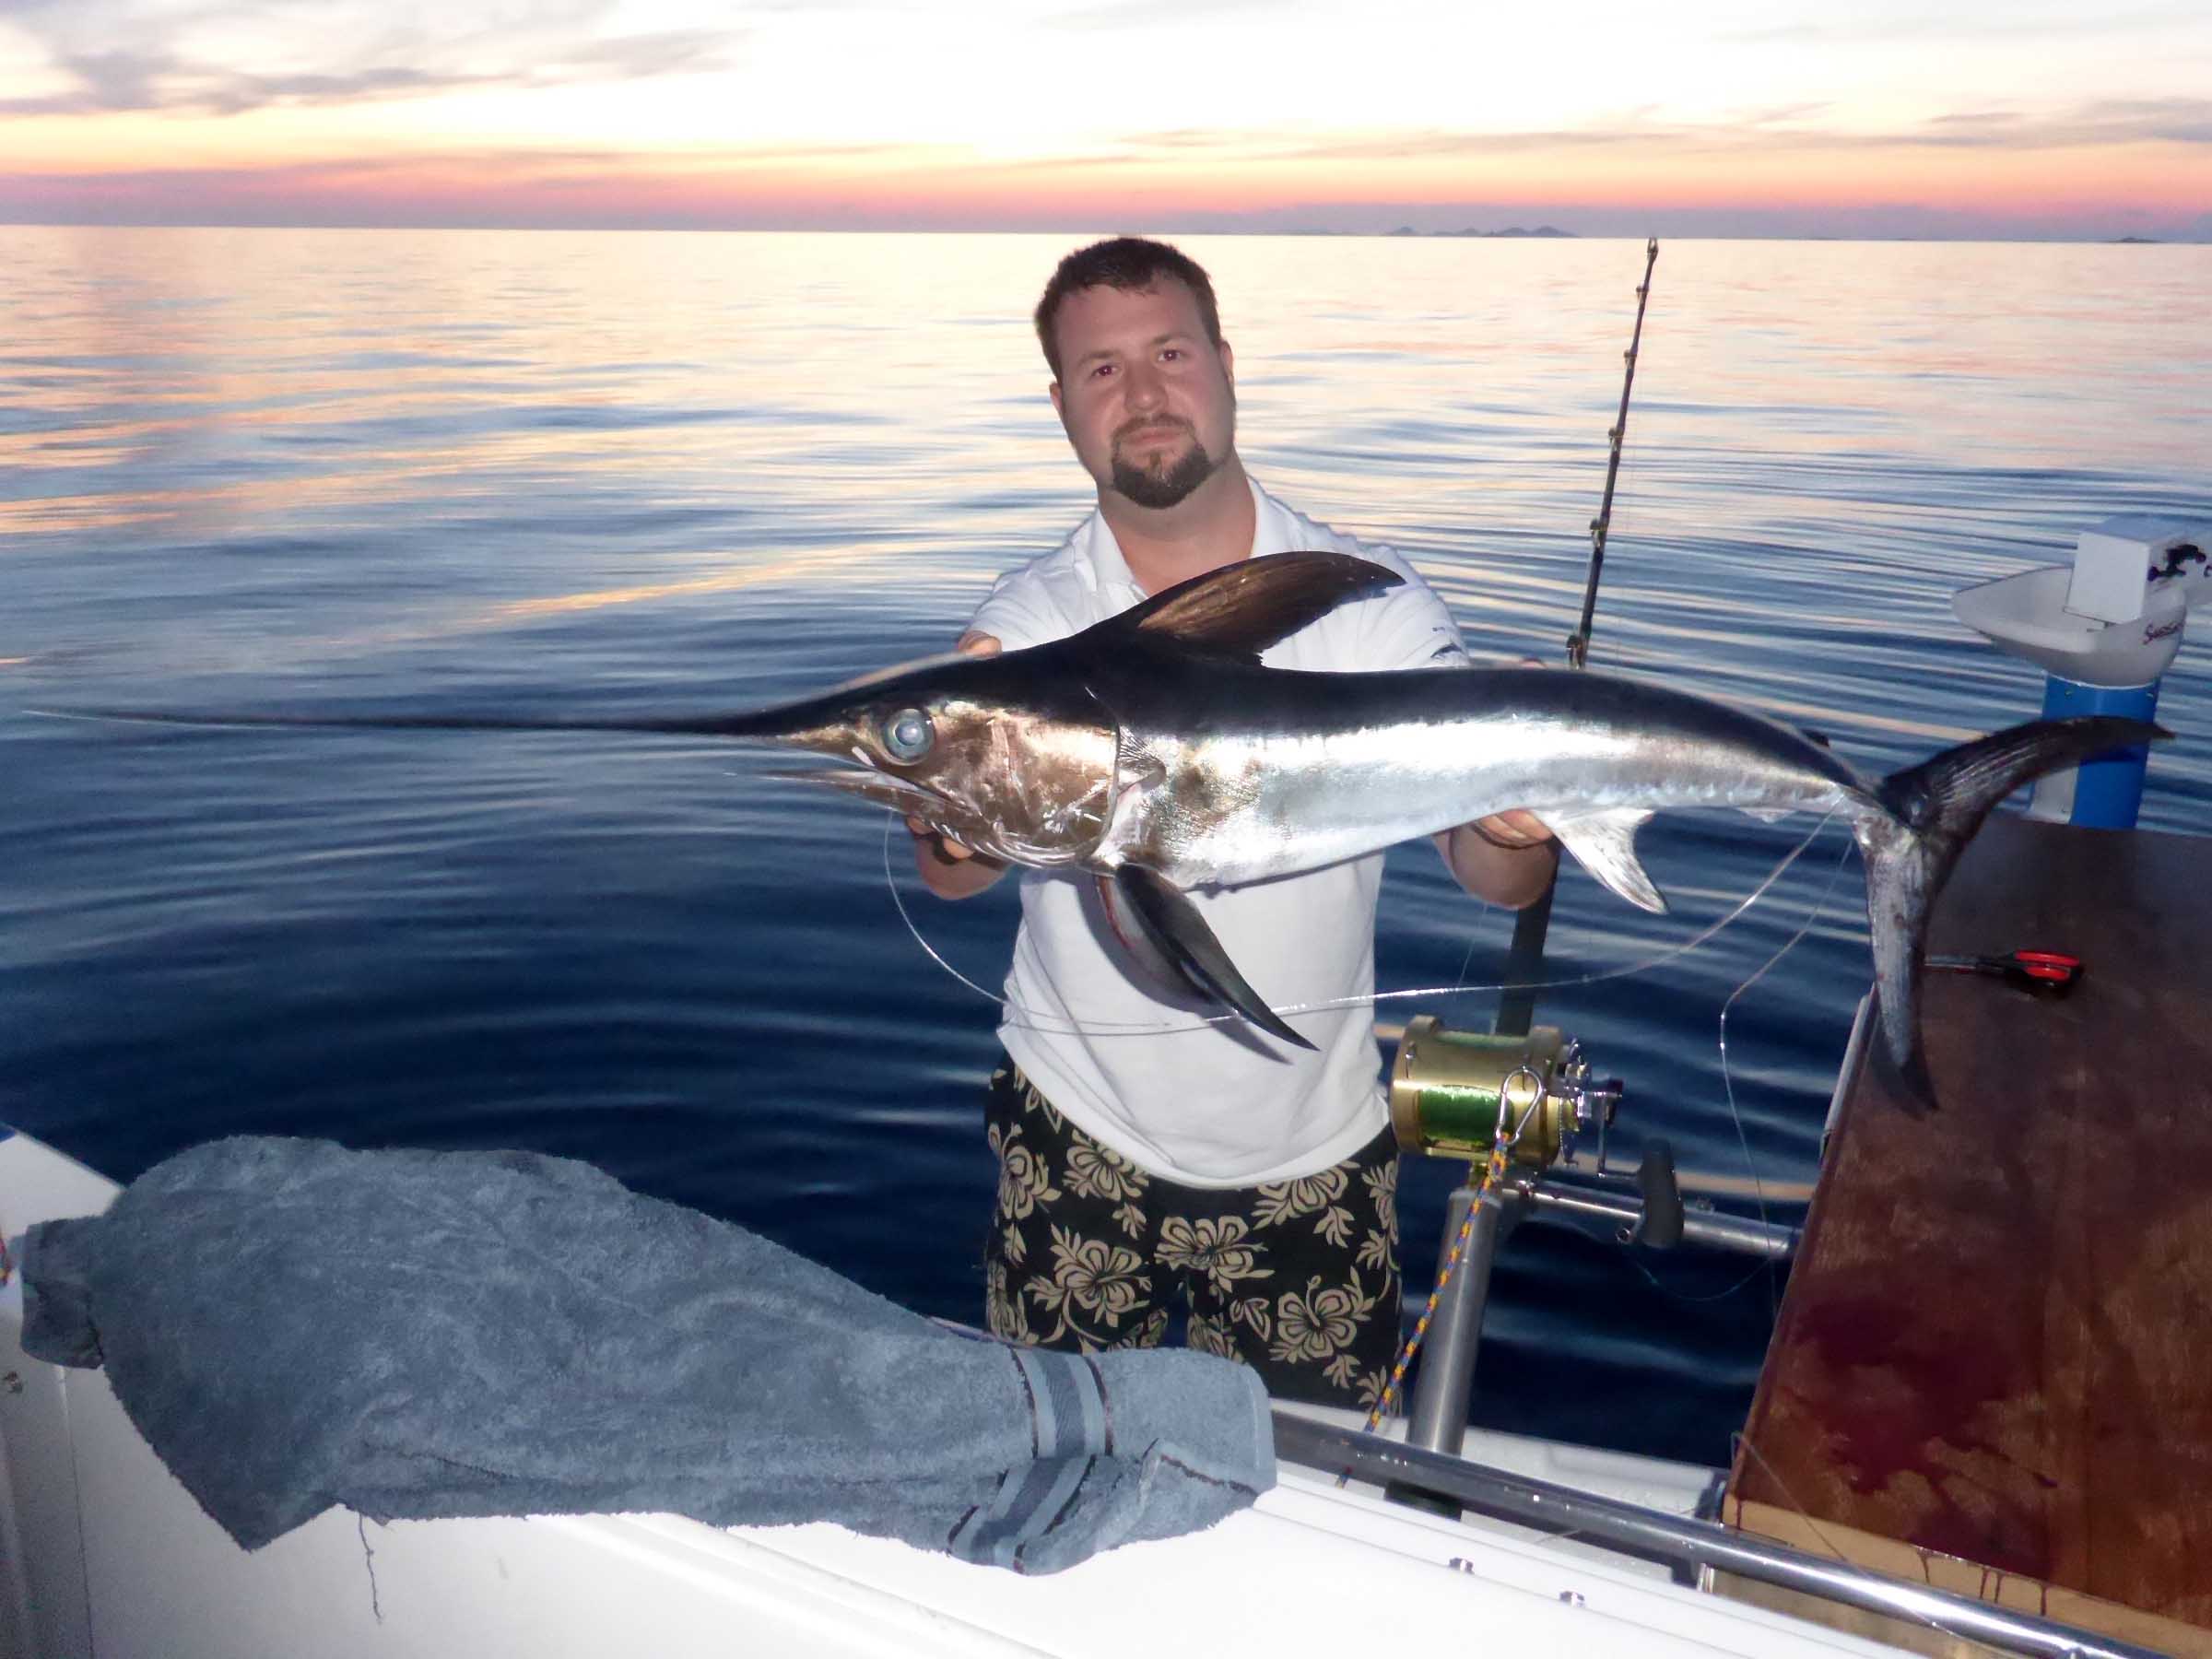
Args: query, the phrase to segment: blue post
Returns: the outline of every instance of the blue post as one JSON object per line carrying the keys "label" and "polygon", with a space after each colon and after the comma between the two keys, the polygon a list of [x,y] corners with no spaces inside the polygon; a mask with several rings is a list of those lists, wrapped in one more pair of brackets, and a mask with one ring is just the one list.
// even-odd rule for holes
{"label": "blue post", "polygon": [[[2036,788],[2030,816],[2094,828],[2134,829],[2144,790],[2148,751],[2147,745],[2100,752],[2074,771],[2049,778]],[[2148,722],[2154,716],[2160,682],[2121,688],[2095,686],[2048,675],[2041,714],[2050,719],[2095,714],[2122,716]]]}

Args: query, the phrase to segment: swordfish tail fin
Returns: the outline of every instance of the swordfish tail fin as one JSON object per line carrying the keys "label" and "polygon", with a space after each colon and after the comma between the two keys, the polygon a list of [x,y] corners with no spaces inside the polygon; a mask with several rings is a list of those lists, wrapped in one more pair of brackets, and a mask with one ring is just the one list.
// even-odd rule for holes
{"label": "swordfish tail fin", "polygon": [[1918,983],[1930,912],[1961,852],[1994,806],[2015,789],[2104,751],[2169,738],[2171,734],[2149,723],[2104,715],[2027,723],[1947,750],[1920,764],[1890,774],[1873,791],[1881,809],[1865,813],[1854,827],[1867,870],[1867,900],[1874,954],[1879,1037],[1875,1056],[1897,1088],[1900,1102],[1917,1113],[1934,1108],[1936,1100],[1923,1050],[1918,1016]]}

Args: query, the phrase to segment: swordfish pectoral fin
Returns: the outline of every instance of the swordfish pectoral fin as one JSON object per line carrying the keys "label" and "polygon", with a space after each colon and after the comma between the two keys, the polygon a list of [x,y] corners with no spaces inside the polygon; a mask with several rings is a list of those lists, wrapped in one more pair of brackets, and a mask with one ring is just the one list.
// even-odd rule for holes
{"label": "swordfish pectoral fin", "polygon": [[1101,911],[1117,945],[1132,963],[1161,991],[1171,994],[1187,994],[1192,983],[1175,959],[1163,952],[1135,917],[1129,900],[1120,896],[1114,877],[1101,874],[1096,877],[1096,889]]}
{"label": "swordfish pectoral fin", "polygon": [[1101,877],[1100,887],[1118,928],[1124,918],[1132,919],[1148,945],[1204,996],[1229,1006],[1264,1030],[1293,1045],[1312,1051],[1314,1046],[1274,1013],[1242,976],[1190,899],[1154,872],[1124,864],[1115,870],[1110,884]]}
{"label": "swordfish pectoral fin", "polygon": [[1665,914],[1667,905],[1635,854],[1634,835],[1653,814],[1647,808],[1617,808],[1592,812],[1547,812],[1537,815],[1578,862],[1608,889],[1640,908],[1654,914]]}

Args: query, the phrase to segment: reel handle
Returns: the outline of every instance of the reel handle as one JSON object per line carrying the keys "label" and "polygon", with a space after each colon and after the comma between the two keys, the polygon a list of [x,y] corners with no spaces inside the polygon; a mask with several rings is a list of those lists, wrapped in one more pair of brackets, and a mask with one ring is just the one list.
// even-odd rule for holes
{"label": "reel handle", "polygon": [[1631,1231],[1631,1241],[1659,1249],[1671,1249],[1680,1243],[1685,1230],[1685,1214],[1671,1143],[1662,1136],[1647,1140],[1635,1179],[1642,1200],[1642,1217]]}

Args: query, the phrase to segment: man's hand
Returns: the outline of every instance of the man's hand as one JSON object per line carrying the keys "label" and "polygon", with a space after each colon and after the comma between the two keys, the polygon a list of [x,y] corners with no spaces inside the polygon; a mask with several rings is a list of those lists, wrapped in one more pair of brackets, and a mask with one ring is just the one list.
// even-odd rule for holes
{"label": "man's hand", "polygon": [[1522,909],[1535,901],[1555,877],[1559,855],[1558,843],[1540,820],[1527,811],[1512,810],[1454,828],[1436,839],[1453,877],[1472,895],[1511,909]]}
{"label": "man's hand", "polygon": [[[920,818],[910,816],[903,821],[915,841],[916,866],[925,887],[938,897],[955,900],[971,896],[994,885],[1008,867],[1003,861],[979,853],[951,836],[935,830]],[[985,657],[1001,653],[1004,645],[994,636],[971,630],[959,640],[956,649],[969,654]]]}

